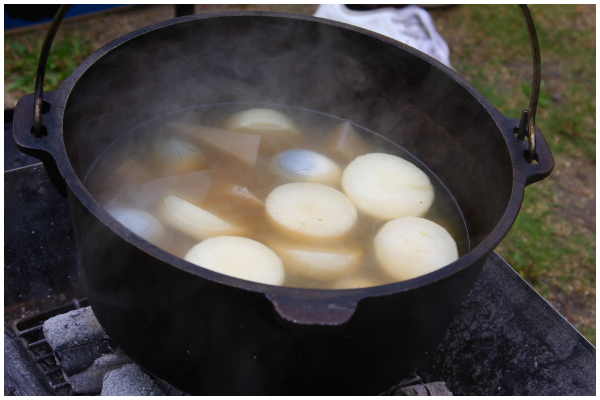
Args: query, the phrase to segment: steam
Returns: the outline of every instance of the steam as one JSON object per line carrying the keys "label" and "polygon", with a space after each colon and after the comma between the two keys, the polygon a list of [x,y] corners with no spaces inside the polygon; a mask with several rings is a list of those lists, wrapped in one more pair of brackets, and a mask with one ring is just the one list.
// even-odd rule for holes
{"label": "steam", "polygon": [[[115,142],[127,142],[114,157],[124,163],[131,159],[135,176],[135,166],[149,162],[152,146],[149,137],[159,140],[172,133],[159,129],[152,135],[126,135],[131,131],[154,120],[170,114],[180,122],[199,123],[220,127],[223,121],[204,106],[222,103],[246,104],[248,109],[260,104],[266,107],[286,106],[317,111],[350,121],[386,136],[392,135],[396,143],[433,161],[434,171],[448,164],[452,153],[428,142],[428,135],[442,137],[441,144],[455,140],[440,124],[444,118],[458,118],[439,107],[454,94],[456,88],[439,84],[439,73],[428,63],[398,53],[393,45],[350,30],[314,22],[291,18],[222,16],[188,21],[151,31],[119,45],[94,63],[75,85],[66,108],[64,129],[67,150],[78,175],[90,185],[90,191],[97,194],[103,187],[93,187],[94,171],[102,169],[95,162],[109,164],[115,160],[103,156],[104,151]],[[98,200],[104,205],[112,200],[133,198],[149,177],[136,176],[129,187]],[[382,149],[395,147],[391,142],[380,140],[378,146]]]}
{"label": "steam", "polygon": [[357,117],[357,103],[378,85],[378,78],[368,69],[377,68],[366,64],[358,58],[365,49],[356,44],[358,34],[307,21],[290,19],[278,20],[265,17],[219,17],[186,22],[147,33],[121,45],[96,62],[78,83],[69,104],[68,114],[83,114],[75,130],[86,132],[74,138],[91,148],[94,155],[107,144],[137,125],[153,118],[184,109],[224,102],[259,103],[294,106],[325,112],[348,119]]}
{"label": "steam", "polygon": [[[108,147],[137,126],[170,113],[217,103],[239,103],[294,106],[324,112],[346,119],[361,120],[360,114],[368,115],[371,111],[356,106],[377,84],[377,79],[359,56],[363,49],[355,45],[358,34],[311,22],[292,19],[273,19],[266,17],[217,17],[185,22],[149,32],[120,45],[95,62],[75,85],[68,103],[65,120],[65,137],[70,157],[80,177],[85,179],[93,164]],[[142,163],[150,150],[146,142],[133,138],[133,148],[129,155]],[[178,115],[185,122],[197,122],[198,114]]]}

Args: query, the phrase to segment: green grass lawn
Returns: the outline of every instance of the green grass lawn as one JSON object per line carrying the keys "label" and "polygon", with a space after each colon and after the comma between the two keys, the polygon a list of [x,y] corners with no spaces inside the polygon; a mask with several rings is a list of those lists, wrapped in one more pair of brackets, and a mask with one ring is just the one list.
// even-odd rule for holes
{"label": "green grass lawn", "polygon": [[[31,35],[17,38],[5,35],[5,55],[4,60],[5,90],[26,93],[30,93],[34,91],[38,59],[44,39],[38,35]],[[85,31],[74,35],[66,35],[53,43],[46,70],[44,85],[44,91],[52,91],[57,89],[60,83],[70,75],[79,64],[93,52],[90,43],[90,39],[85,36]]]}
{"label": "green grass lawn", "polygon": [[[542,85],[536,121],[552,149],[556,164],[553,174],[548,179],[527,187],[522,208],[514,226],[497,250],[514,268],[554,305],[595,345],[595,233],[596,75],[595,6],[565,5],[535,5],[530,7],[538,33],[542,60]],[[437,12],[441,34],[448,39],[452,52],[452,62],[457,71],[466,78],[507,117],[518,118],[522,109],[528,108],[531,89],[532,63],[527,31],[517,6],[481,6],[459,6],[445,12]]]}
{"label": "green grass lawn", "polygon": [[[550,145],[556,161],[555,171],[548,179],[530,186],[526,190],[523,206],[514,226],[497,250],[505,259],[595,345],[595,245],[596,65],[596,5],[532,5],[531,9],[540,42],[542,62],[542,85],[536,122]],[[438,29],[450,46],[452,66],[506,116],[519,119],[521,110],[528,107],[531,88],[532,64],[527,32],[519,8],[513,5],[463,5],[431,12]],[[33,84],[43,32],[38,30],[31,33],[5,37],[5,92],[13,92],[20,96],[33,91]],[[45,90],[54,90],[97,46],[95,41],[90,41],[86,32],[64,26],[62,35],[55,43],[48,67]],[[308,7],[296,10],[290,5],[281,10],[272,5],[267,8],[274,11],[313,12]],[[225,5],[221,9],[234,10],[237,6]],[[260,9],[256,4],[244,9]],[[211,6],[211,11],[218,10],[219,6]]]}

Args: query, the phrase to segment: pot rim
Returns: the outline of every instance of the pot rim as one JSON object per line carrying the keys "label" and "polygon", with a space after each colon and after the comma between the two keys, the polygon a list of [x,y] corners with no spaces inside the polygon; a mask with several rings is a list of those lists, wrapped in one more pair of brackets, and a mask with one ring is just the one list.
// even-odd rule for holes
{"label": "pot rim", "polygon": [[[166,20],[134,31],[113,40],[96,51],[82,62],[76,69],[60,86],[54,95],[52,115],[56,120],[57,133],[53,138],[57,165],[70,190],[92,214],[112,230],[117,235],[152,256],[174,267],[201,278],[234,287],[255,292],[301,298],[309,294],[311,298],[351,298],[357,301],[365,298],[383,296],[419,288],[453,275],[465,269],[477,261],[487,256],[500,242],[509,231],[520,209],[524,194],[525,177],[517,171],[525,168],[526,162],[516,145],[511,145],[508,140],[515,140],[512,129],[520,124],[518,120],[509,118],[500,113],[481,93],[455,71],[431,57],[405,44],[374,32],[335,21],[305,15],[260,11],[232,11],[200,14]],[[269,285],[240,279],[212,271],[188,262],[150,243],[134,234],[114,219],[96,200],[87,190],[73,169],[66,151],[63,134],[63,121],[66,105],[73,88],[88,69],[110,51],[131,40],[152,31],[191,21],[212,18],[230,18],[233,17],[257,17],[298,19],[332,26],[357,32],[385,42],[427,62],[443,72],[461,86],[481,104],[495,123],[503,137],[510,155],[513,171],[513,183],[510,198],[504,213],[498,224],[480,244],[454,262],[433,272],[408,280],[377,286],[354,289],[309,289]]]}

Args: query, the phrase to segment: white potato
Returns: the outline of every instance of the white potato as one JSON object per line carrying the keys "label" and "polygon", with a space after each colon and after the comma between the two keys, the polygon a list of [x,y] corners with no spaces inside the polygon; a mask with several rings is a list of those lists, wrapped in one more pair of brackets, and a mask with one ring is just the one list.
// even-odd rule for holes
{"label": "white potato", "polygon": [[260,147],[261,154],[270,155],[280,151],[295,147],[303,140],[303,136],[298,129],[292,120],[280,112],[270,109],[258,108],[243,111],[236,114],[226,122],[226,129],[238,132],[255,134],[260,135],[262,139]]}
{"label": "white potato", "polygon": [[289,272],[304,278],[323,280],[331,280],[338,279],[353,272],[358,268],[363,257],[363,253],[361,249],[355,246],[349,245],[317,245],[272,239],[267,241],[267,245],[275,251],[283,261],[284,268]]}
{"label": "white potato", "polygon": [[352,203],[343,193],[326,185],[314,183],[289,183],[277,187],[267,196],[266,203],[267,217],[272,226],[281,233],[293,239],[308,240],[338,240],[344,238],[355,227],[357,219],[357,212],[355,207]]}
{"label": "white potato", "polygon": [[246,234],[246,229],[234,225],[199,207],[171,193],[166,193],[163,197],[159,209],[160,216],[165,223],[177,230],[199,240],[203,240],[212,237],[227,235],[234,235],[241,236]]}
{"label": "white potato", "polygon": [[366,277],[360,276],[349,276],[336,281],[329,287],[332,289],[355,289],[360,288],[377,286],[383,284],[377,282],[374,280]]}
{"label": "white potato", "polygon": [[411,279],[432,272],[449,264],[458,259],[458,251],[456,243],[451,235],[441,226],[424,218],[412,217],[404,217],[387,222],[379,231],[374,239],[375,253],[378,261],[382,268],[393,277],[401,281]]}
{"label": "white potato", "polygon": [[273,159],[273,163],[276,171],[284,180],[295,182],[308,182],[319,183],[329,185],[336,185],[340,180],[342,171],[337,164],[325,156],[310,150],[300,149],[294,149],[278,153]]}
{"label": "white potato", "polygon": [[345,169],[342,176],[342,188],[345,193],[360,211],[375,218],[389,220],[409,216],[421,217],[428,211],[434,199],[434,190],[427,175],[413,164],[397,156],[381,153],[372,153],[355,158]]}
{"label": "white potato", "polygon": [[154,245],[160,246],[164,243],[167,236],[166,231],[162,224],[154,217],[148,213],[139,209],[127,208],[112,208],[107,210],[107,212],[123,225],[131,231]]}
{"label": "white potato", "polygon": [[205,240],[190,249],[183,259],[187,261],[210,270],[238,278],[256,282],[274,285],[281,285],[285,278],[285,274],[282,261],[273,250],[259,242],[248,238],[232,236],[221,236]]}
{"label": "white potato", "polygon": [[236,114],[227,121],[226,128],[234,131],[258,134],[265,137],[276,138],[283,138],[292,139],[302,137],[292,120],[280,112],[270,109],[260,108],[256,108],[243,111]]}
{"label": "white potato", "polygon": [[173,138],[169,138],[160,141],[154,145],[150,156],[149,165],[159,176],[185,174],[184,173],[201,170],[208,168],[209,164],[205,155],[201,150],[192,144],[184,141]]}

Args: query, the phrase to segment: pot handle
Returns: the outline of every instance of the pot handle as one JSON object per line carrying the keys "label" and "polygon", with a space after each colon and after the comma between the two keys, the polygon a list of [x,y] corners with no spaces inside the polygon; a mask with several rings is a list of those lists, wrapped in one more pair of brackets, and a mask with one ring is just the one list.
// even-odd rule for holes
{"label": "pot handle", "polygon": [[339,297],[331,298],[302,298],[285,295],[267,293],[265,296],[271,301],[279,315],[285,320],[295,324],[304,325],[337,326],[342,325],[349,321],[356,309],[357,304],[357,300],[352,298]]}
{"label": "pot handle", "polygon": [[44,126],[42,116],[52,109],[52,100],[55,92],[47,92],[44,100],[43,87],[46,67],[51,47],[56,33],[65,15],[72,5],[61,5],[54,18],[46,35],[40,54],[35,84],[35,92],[20,99],[15,108],[13,127],[13,135],[18,149],[23,153],[39,159],[43,163],[49,179],[61,196],[66,197],[67,193],[65,181],[59,171],[53,151],[53,135],[48,134],[54,129],[54,122],[50,117]]}
{"label": "pot handle", "polygon": [[524,141],[519,142],[521,147],[521,153],[524,156],[525,160],[523,168],[525,176],[525,184],[526,186],[544,179],[550,175],[554,167],[555,163],[549,146],[547,142],[539,128],[535,127],[535,133],[533,137],[535,141],[536,153],[533,155],[531,163],[527,161],[530,146]]}
{"label": "pot handle", "polygon": [[[34,111],[34,94],[30,94],[21,98],[15,107],[13,123],[13,136],[18,149],[25,154],[39,159],[43,164],[49,179],[52,184],[62,197],[67,197],[66,183],[59,171],[55,157],[56,152],[54,150],[53,135],[49,134],[55,128],[52,123],[41,125],[43,134],[39,138],[34,136],[32,123]],[[40,111],[40,116],[48,113],[52,106],[52,102],[55,92],[47,92]]]}
{"label": "pot handle", "polygon": [[40,138],[46,134],[47,132],[42,124],[43,104],[43,85],[45,76],[45,72],[50,51],[56,33],[65,15],[71,7],[72,5],[67,4],[65,5],[61,5],[54,18],[46,35],[40,54],[36,75],[33,110],[33,124],[32,133],[36,138]]}
{"label": "pot handle", "polygon": [[[539,44],[533,20],[530,11],[526,5],[519,5],[521,11],[525,20],[529,36],[531,48],[533,64],[533,70],[532,91],[528,110],[523,110],[518,128],[515,129],[514,132],[522,147],[522,153],[527,163],[524,167],[525,183],[527,185],[534,183],[547,177],[553,169],[554,165],[554,160],[547,142],[540,131],[535,125],[535,119],[539,97],[541,82],[541,64]],[[529,139],[525,143],[525,137]]]}

